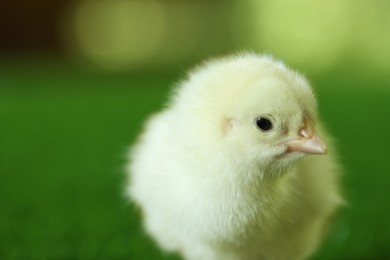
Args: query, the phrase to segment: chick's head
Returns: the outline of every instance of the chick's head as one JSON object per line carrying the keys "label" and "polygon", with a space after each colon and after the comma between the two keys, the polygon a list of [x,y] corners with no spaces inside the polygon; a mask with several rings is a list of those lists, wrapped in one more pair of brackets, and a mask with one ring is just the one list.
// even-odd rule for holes
{"label": "chick's head", "polygon": [[317,117],[317,103],[311,87],[307,80],[300,74],[290,69],[281,62],[268,56],[261,56],[253,54],[244,54],[210,62],[194,71],[182,90],[176,96],[176,104],[184,111],[182,122],[189,122],[185,129],[190,129],[194,136],[188,139],[193,140],[199,137],[196,145],[210,147],[215,143],[219,143],[217,151],[234,161],[241,167],[254,166],[258,168],[263,172],[281,173],[295,162],[309,154],[321,154],[326,152],[326,148],[319,138],[314,127]]}
{"label": "chick's head", "polygon": [[320,140],[314,129],[316,117],[316,105],[314,97],[310,91],[304,91],[310,89],[306,81],[293,79],[287,80],[274,75],[257,79],[250,83],[246,90],[236,100],[226,119],[226,140],[235,151],[238,157],[243,157],[239,160],[245,161],[256,162],[261,168],[276,172],[281,172],[299,159],[308,154],[320,154],[325,152],[325,147]]}

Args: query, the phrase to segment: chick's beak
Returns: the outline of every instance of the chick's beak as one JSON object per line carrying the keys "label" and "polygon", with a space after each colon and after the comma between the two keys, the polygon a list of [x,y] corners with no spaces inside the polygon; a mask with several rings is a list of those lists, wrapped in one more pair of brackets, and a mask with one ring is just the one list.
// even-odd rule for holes
{"label": "chick's beak", "polygon": [[311,123],[309,119],[306,116],[304,122],[304,127],[298,131],[298,138],[288,141],[284,143],[287,147],[286,153],[295,152],[300,152],[308,154],[326,154],[327,150],[326,146],[323,144]]}

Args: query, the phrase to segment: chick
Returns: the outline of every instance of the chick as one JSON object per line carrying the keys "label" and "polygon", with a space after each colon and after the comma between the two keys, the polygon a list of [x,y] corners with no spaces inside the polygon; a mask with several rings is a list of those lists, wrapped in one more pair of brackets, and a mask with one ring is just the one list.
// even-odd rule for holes
{"label": "chick", "polygon": [[[266,260],[307,259],[319,245],[329,218],[342,203],[338,185],[338,168],[334,158],[334,151],[326,134],[317,119],[317,103],[311,87],[305,78],[271,57],[247,53],[242,53],[207,62],[190,73],[185,81],[179,84],[170,101],[165,108],[150,119],[136,146],[131,150],[128,168],[129,179],[127,194],[141,208],[145,229],[164,250],[179,253],[184,259],[205,260],[261,259]],[[329,146],[329,153],[325,156],[327,149],[324,143]]]}

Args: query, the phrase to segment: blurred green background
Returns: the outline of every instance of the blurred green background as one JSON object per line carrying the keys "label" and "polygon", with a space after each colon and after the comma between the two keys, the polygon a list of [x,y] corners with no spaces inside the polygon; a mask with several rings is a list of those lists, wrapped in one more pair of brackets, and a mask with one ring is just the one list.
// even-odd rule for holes
{"label": "blurred green background", "polygon": [[318,93],[321,115],[336,140],[344,173],[342,177],[344,193],[349,203],[339,216],[328,238],[313,259],[390,259],[390,172],[388,168],[390,122],[390,2],[385,0],[327,1],[300,0],[292,2],[277,0],[209,1],[103,0],[97,1],[3,0],[0,4],[0,259],[178,259],[159,251],[143,231],[136,211],[123,195],[126,152],[138,134],[146,117],[163,106],[171,86],[185,75],[185,71],[205,58],[245,50],[272,53],[309,77]]}

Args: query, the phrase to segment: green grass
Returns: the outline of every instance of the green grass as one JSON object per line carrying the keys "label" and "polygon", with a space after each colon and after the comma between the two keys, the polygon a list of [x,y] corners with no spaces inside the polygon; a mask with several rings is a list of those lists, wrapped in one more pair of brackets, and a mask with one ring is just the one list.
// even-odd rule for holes
{"label": "green grass", "polygon": [[[14,67],[0,72],[0,259],[177,259],[172,256],[162,254],[144,234],[136,211],[123,195],[125,155],[129,145],[135,139],[146,116],[162,106],[169,88],[178,77],[162,77],[100,74],[88,73],[62,68],[37,68],[33,69]],[[326,242],[314,259],[390,259],[390,207],[389,201],[390,173],[388,166],[390,122],[390,92],[352,87],[357,84],[388,84],[383,82],[362,81],[346,77],[342,80],[329,76],[314,81],[318,87],[322,116],[336,138],[345,172],[343,178],[344,190],[350,205],[341,214]]]}

